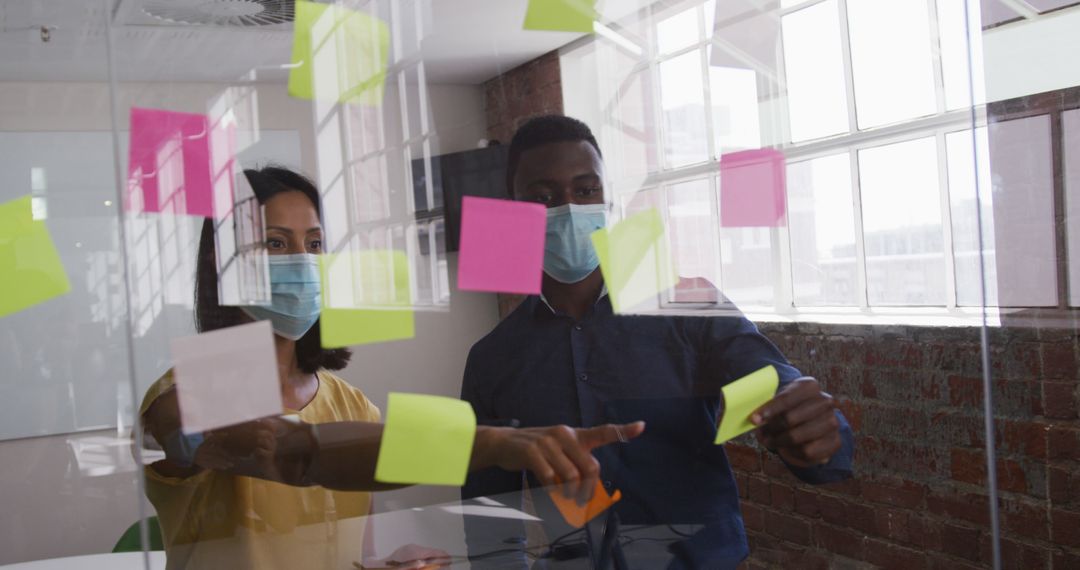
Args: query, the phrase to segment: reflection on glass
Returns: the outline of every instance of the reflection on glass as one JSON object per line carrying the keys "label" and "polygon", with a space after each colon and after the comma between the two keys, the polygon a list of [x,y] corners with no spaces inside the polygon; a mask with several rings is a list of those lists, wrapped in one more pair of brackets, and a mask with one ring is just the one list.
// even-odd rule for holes
{"label": "reflection on glass", "polygon": [[664,119],[665,150],[669,167],[677,167],[704,161],[708,158],[708,149],[704,103],[701,53],[695,50],[663,62],[659,66],[662,110]]}
{"label": "reflection on glass", "polygon": [[936,109],[928,9],[927,2],[900,2],[885,4],[871,0],[851,0],[847,1],[851,46],[851,55],[855,86],[856,108],[859,128],[863,129],[932,114]]}
{"label": "reflection on glass", "polygon": [[924,138],[861,150],[858,154],[862,195],[862,213],[866,260],[868,301],[872,305],[945,305],[945,269],[937,151],[935,138]]}
{"label": "reflection on glass", "polygon": [[[951,220],[952,224],[957,306],[982,306],[981,280],[985,282],[987,306],[997,306],[997,258],[995,248],[993,197],[991,190],[990,160],[986,128],[982,126],[975,131],[978,140],[974,149],[971,130],[948,133],[945,138],[946,142]],[[978,197],[982,209],[976,204],[976,148],[978,152]],[[979,248],[980,222],[983,248]]]}
{"label": "reflection on glass", "polygon": [[1067,249],[1069,273],[1069,306],[1080,307],[1080,109],[1063,112],[1062,119],[1064,141],[1062,147],[1063,151],[1066,233],[1067,231]]}
{"label": "reflection on glass", "polygon": [[656,24],[657,38],[657,47],[660,55],[666,55],[677,51],[682,48],[692,45],[698,41],[698,29],[697,8],[693,7],[682,11],[675,15],[660,21]]}
{"label": "reflection on glass", "polygon": [[716,153],[718,155],[738,150],[761,148],[761,132],[756,72],[752,70],[709,66],[710,94]]}
{"label": "reflection on glass", "polygon": [[851,168],[849,154],[845,153],[789,164],[787,172],[788,209],[795,306],[852,306],[858,304],[856,287],[858,283],[855,242],[855,223],[851,182]]}
{"label": "reflection on glass", "polygon": [[[942,1],[937,3],[938,30],[940,46],[940,57],[944,82],[945,105],[948,110],[961,108],[973,104],[979,105],[986,102],[986,86],[984,78],[982,36],[979,30],[981,19],[981,2],[969,0],[963,1]],[[967,9],[968,23],[965,22],[965,5]],[[969,37],[967,29],[969,23],[972,32]],[[969,71],[973,71],[970,78],[971,83],[969,87]],[[970,96],[973,90],[975,99]]]}
{"label": "reflection on glass", "polygon": [[701,179],[671,185],[667,191],[668,233],[673,261],[680,278],[676,285],[673,298],[675,302],[696,302],[713,303],[719,300],[718,291],[721,284],[718,229],[719,225],[717,211],[709,185],[709,179]]}
{"label": "reflection on glass", "polygon": [[848,117],[840,35],[840,26],[836,0],[827,0],[782,17],[784,58],[791,140],[796,142],[819,138],[848,130]]}

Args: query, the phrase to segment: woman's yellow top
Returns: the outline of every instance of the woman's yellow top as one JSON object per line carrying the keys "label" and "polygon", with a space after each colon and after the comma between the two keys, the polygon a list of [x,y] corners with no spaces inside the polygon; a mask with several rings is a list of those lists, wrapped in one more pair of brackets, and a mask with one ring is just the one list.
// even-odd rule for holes
{"label": "woman's yellow top", "polygon": [[[364,515],[370,514],[371,494],[364,492],[340,492],[318,487],[295,487],[259,479],[205,470],[187,478],[165,477],[149,465],[144,468],[147,496],[157,512],[165,545],[169,569],[237,568],[282,569],[350,568],[354,560],[361,560],[360,550],[364,540]],[[380,422],[380,411],[363,393],[327,371],[320,370],[317,374],[319,385],[316,395],[302,410],[294,411],[303,422],[315,424],[342,421]],[[140,416],[162,394],[174,385],[171,370],[149,388],[140,408]]]}

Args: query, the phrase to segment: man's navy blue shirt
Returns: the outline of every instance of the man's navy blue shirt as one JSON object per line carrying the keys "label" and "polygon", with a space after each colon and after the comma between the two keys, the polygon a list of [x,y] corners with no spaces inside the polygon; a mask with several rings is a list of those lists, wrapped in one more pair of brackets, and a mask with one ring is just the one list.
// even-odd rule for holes
{"label": "man's navy blue shirt", "polygon": [[[736,484],[722,446],[713,444],[722,408],[721,386],[770,364],[779,372],[781,388],[802,375],[750,321],[740,316],[704,317],[614,315],[607,297],[602,297],[579,322],[553,311],[540,297],[530,297],[469,351],[461,397],[472,404],[479,424],[535,427],[562,424],[578,427],[643,420],[648,423],[644,435],[627,443],[608,445],[595,450],[605,487],[620,490],[624,498],[614,506],[623,524],[701,524],[710,529],[712,555],[728,560],[741,560],[748,552],[739,505]],[[850,478],[854,435],[839,411],[843,446],[827,464],[814,468],[790,468],[796,476],[808,483],[825,483]],[[523,487],[520,474],[487,469],[471,475],[462,493],[465,498],[518,491]],[[536,494],[534,501],[544,502],[543,494]]]}

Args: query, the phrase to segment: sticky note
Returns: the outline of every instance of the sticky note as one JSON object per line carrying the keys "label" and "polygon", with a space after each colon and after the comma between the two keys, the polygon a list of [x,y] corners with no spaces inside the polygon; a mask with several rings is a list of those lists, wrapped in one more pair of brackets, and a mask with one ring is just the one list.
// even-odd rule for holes
{"label": "sticky note", "polygon": [[654,298],[661,292],[673,287],[677,278],[667,246],[664,226],[659,213],[655,207],[628,217],[611,228],[605,228],[595,231],[591,236],[614,312],[621,313],[630,311],[645,301]]}
{"label": "sticky note", "polygon": [[721,227],[775,227],[785,224],[786,200],[786,167],[783,153],[773,149],[756,149],[725,154],[721,156],[720,205]]}
{"label": "sticky note", "polygon": [[290,95],[301,99],[373,105],[382,104],[390,42],[390,32],[385,22],[368,14],[334,5],[298,0],[295,4],[294,41],[287,90]]}
{"label": "sticky note", "polygon": [[589,33],[594,32],[593,23],[597,18],[597,13],[595,8],[596,0],[529,0],[524,25],[524,30],[557,31]]}
{"label": "sticky note", "polygon": [[327,348],[409,339],[415,337],[415,319],[412,307],[408,257],[402,250],[359,250],[320,255],[320,266],[322,285],[322,312],[320,318],[320,332],[322,347]]}
{"label": "sticky note", "polygon": [[186,337],[178,337],[171,340],[171,351],[174,364],[174,375],[182,428],[185,433],[201,432],[282,413],[283,405],[271,324],[264,320]]}
{"label": "sticky note", "polygon": [[560,489],[548,489],[549,496],[567,523],[576,528],[581,528],[589,521],[609,508],[621,499],[621,492],[617,489],[610,497],[601,483],[597,481],[592,498],[584,505],[579,505],[574,499],[565,497]]}
{"label": "sticky note", "polygon": [[379,482],[462,486],[465,482],[476,430],[476,420],[471,404],[457,399],[423,394],[389,393],[387,412],[374,478]]}
{"label": "sticky note", "polygon": [[33,197],[29,195],[0,204],[0,296],[0,317],[14,313],[64,294],[70,292],[70,283],[44,220],[35,220],[33,214]]}
{"label": "sticky note", "polygon": [[458,277],[458,289],[465,290],[528,294],[539,294],[541,289],[546,219],[546,208],[540,204],[465,196],[462,203],[461,232]]}
{"label": "sticky note", "polygon": [[[139,197],[128,196],[125,200],[125,210],[135,212],[164,212],[211,217],[214,209],[214,182],[211,146],[211,132],[206,115],[133,107],[130,112],[131,136],[127,177],[129,192],[137,192]],[[231,184],[231,176],[225,176],[226,183]],[[223,165],[232,161],[223,158]]]}
{"label": "sticky note", "polygon": [[769,365],[726,385],[722,389],[724,397],[724,408],[715,443],[720,444],[757,427],[749,419],[752,412],[773,398],[778,388],[779,380],[776,369]]}

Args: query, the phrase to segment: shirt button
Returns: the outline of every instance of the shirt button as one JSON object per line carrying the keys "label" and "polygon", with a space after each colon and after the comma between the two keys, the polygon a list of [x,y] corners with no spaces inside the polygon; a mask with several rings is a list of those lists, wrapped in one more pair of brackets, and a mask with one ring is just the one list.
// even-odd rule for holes
{"label": "shirt button", "polygon": [[603,483],[604,488],[608,490],[612,489],[613,485],[613,483],[608,480],[604,480]]}
{"label": "shirt button", "polygon": [[575,324],[574,326],[574,330],[579,331],[581,331],[583,328],[581,324]]}
{"label": "shirt button", "polygon": [[588,378],[587,374],[583,373],[578,375],[578,379],[583,382],[587,381]]}

